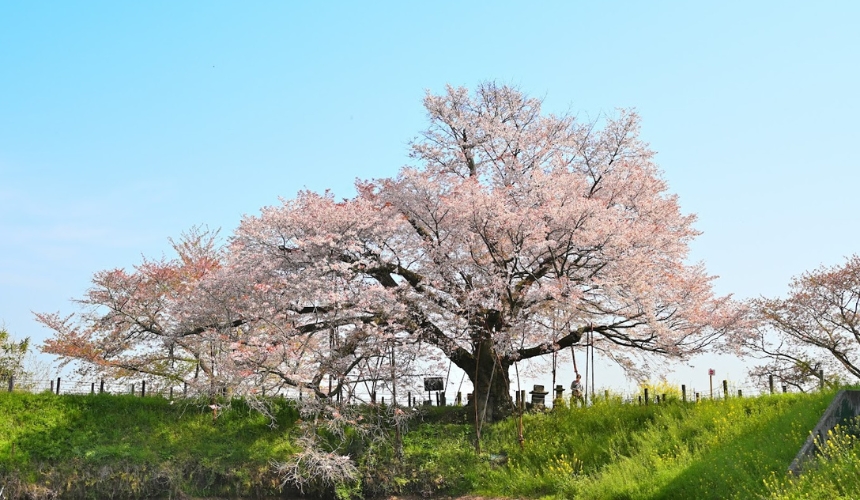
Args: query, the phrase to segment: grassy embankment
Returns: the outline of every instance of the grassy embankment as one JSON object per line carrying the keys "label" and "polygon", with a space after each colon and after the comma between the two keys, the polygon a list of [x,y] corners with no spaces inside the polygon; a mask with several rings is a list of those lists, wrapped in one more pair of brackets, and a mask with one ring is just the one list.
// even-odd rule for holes
{"label": "grassy embankment", "polygon": [[298,415],[284,402],[275,407],[279,427],[273,430],[268,419],[237,401],[214,421],[212,409],[204,402],[171,402],[158,397],[139,398],[128,395],[66,396],[1,393],[0,398],[0,486],[5,484],[7,495],[28,491],[32,495],[49,495],[52,490],[70,498],[150,497],[154,495],[173,496],[192,495],[263,496],[277,494],[279,481],[269,465],[270,459],[284,457],[295,451],[286,433]]}
{"label": "grassy embankment", "polygon": [[[780,395],[687,404],[673,403],[645,406],[600,402],[591,408],[557,410],[545,415],[527,415],[524,420],[524,448],[517,443],[517,423],[511,420],[484,431],[483,449],[490,455],[506,456],[506,463],[494,466],[492,458],[479,460],[467,443],[470,430],[464,427],[424,427],[413,433],[409,455],[416,464],[428,464],[463,490],[494,496],[538,498],[699,499],[801,498],[807,492],[829,489],[831,493],[820,498],[836,498],[839,491],[846,498],[860,498],[860,483],[856,480],[858,468],[858,448],[843,440],[840,464],[824,466],[794,482],[786,474],[786,469],[831,400],[835,392],[802,395]],[[843,491],[834,485],[844,483]]]}
{"label": "grassy embankment", "polygon": [[[374,452],[357,458],[364,476],[361,487],[368,493],[476,494],[524,498],[800,498],[809,493],[822,498],[860,498],[858,447],[845,435],[833,448],[833,459],[795,480],[785,477],[786,468],[835,393],[772,396],[686,404],[678,402],[646,406],[601,402],[587,409],[559,408],[549,413],[524,416],[524,446],[519,445],[516,419],[484,428],[481,457],[475,454],[470,424],[412,423],[404,437],[404,459],[398,460],[378,445],[354,448]],[[277,494],[278,478],[271,470],[270,460],[282,460],[295,450],[291,435],[298,414],[287,403],[277,402],[278,427],[271,428],[268,420],[237,401],[214,422],[207,404],[170,403],[162,399],[124,396],[62,396],[0,393],[0,484],[9,492],[57,492],[71,498],[178,496],[269,496]]]}

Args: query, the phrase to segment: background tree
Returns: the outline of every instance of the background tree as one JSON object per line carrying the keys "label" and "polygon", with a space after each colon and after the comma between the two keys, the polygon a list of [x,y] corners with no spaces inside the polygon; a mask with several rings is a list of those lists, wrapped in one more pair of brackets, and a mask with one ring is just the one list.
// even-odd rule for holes
{"label": "background tree", "polygon": [[25,375],[24,360],[29,350],[29,337],[19,341],[15,341],[5,327],[0,327],[0,380],[7,380],[11,377],[18,379]]}
{"label": "background tree", "polygon": [[45,341],[42,351],[59,356],[63,363],[79,360],[78,369],[83,372],[94,371],[103,375],[116,377],[145,375],[165,383],[184,381],[209,391],[216,390],[223,363],[228,363],[223,332],[239,323],[232,317],[214,313],[200,304],[210,305],[209,295],[203,284],[221,267],[222,254],[216,243],[217,233],[196,227],[171,243],[177,255],[173,259],[146,260],[131,271],[116,269],[101,271],[94,275],[91,287],[83,298],[77,301],[82,310],[78,315],[36,314],[37,320],[54,331],[54,337]]}
{"label": "background tree", "polygon": [[772,374],[784,384],[803,389],[817,386],[820,369],[832,380],[846,379],[853,380],[860,378],[860,284],[860,257],[853,255],[844,264],[830,267],[824,266],[796,277],[790,283],[788,296],[784,299],[761,298],[750,302],[758,323],[754,336],[745,344],[749,352],[768,361],[750,372],[752,376],[762,379]]}

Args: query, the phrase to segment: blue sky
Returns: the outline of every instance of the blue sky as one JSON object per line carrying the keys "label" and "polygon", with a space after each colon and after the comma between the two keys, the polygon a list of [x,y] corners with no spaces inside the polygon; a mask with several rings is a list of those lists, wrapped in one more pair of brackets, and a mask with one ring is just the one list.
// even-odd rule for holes
{"label": "blue sky", "polygon": [[851,2],[352,2],[0,2],[0,319],[16,337],[30,336],[37,344],[49,334],[33,320],[31,312],[74,311],[69,299],[83,295],[95,270],[131,265],[169,252],[168,239],[199,223],[230,233],[242,217],[305,188],[350,197],[354,179],[391,176],[407,161],[407,144],[426,124],[421,100],[426,89],[439,92],[447,83],[472,87],[487,79],[515,85],[532,95],[545,97],[545,111],[572,111],[587,120],[621,107],[636,107],[643,119],[642,135],[658,153],[657,159],[686,213],[697,213],[702,234],[693,245],[693,256],[719,277],[716,291],[744,297],[783,295],[790,277],[823,264],[835,264],[860,249],[856,218],[860,210],[860,161],[856,155],[860,110],[860,4]]}

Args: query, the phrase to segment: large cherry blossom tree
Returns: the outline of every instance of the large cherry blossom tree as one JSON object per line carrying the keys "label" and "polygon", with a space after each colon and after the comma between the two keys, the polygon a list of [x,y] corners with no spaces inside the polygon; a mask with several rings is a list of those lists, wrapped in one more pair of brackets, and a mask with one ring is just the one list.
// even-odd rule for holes
{"label": "large cherry blossom tree", "polygon": [[243,221],[233,241],[233,258],[255,274],[252,281],[280,294],[279,303],[286,304],[293,327],[304,331],[347,330],[351,336],[382,338],[441,354],[466,372],[473,383],[478,412],[492,421],[511,412],[509,369],[516,362],[547,354],[579,343],[585,331],[594,331],[598,349],[632,369],[643,352],[681,358],[698,352],[716,340],[734,320],[730,300],[712,296],[711,280],[701,265],[686,265],[688,243],[696,236],[691,215],[683,215],[653,160],[653,152],[639,138],[639,117],[625,110],[601,124],[579,123],[572,117],[541,114],[541,103],[512,88],[488,82],[471,95],[466,89],[449,87],[444,94],[425,96],[430,127],[410,146],[415,165],[403,168],[396,178],[359,182],[355,199],[337,201],[331,196],[305,193]]}
{"label": "large cherry blossom tree", "polygon": [[224,249],[201,243],[202,257],[140,266],[134,274],[112,271],[96,275],[96,287],[83,302],[100,310],[75,327],[54,314],[39,317],[58,334],[47,345],[49,352],[123,369],[165,365],[181,347],[183,361],[218,378],[216,367],[244,382],[275,378],[288,385],[312,388],[322,397],[351,391],[361,379],[405,380],[417,361],[447,360],[463,369],[473,384],[475,409],[481,419],[496,420],[512,411],[509,372],[514,363],[559,351],[581,342],[585,332],[594,332],[595,347],[628,369],[641,372],[643,355],[676,360],[699,352],[720,339],[736,318],[731,300],[712,296],[711,278],[701,266],[686,263],[695,217],[681,213],[676,197],[670,193],[648,146],[639,137],[639,116],[628,110],[595,122],[580,123],[572,116],[541,113],[541,102],[511,87],[486,82],[473,92],[449,86],[443,94],[424,97],[430,126],[411,144],[412,163],[392,178],[358,182],[356,197],[337,201],[333,195],[306,192],[244,219]]}

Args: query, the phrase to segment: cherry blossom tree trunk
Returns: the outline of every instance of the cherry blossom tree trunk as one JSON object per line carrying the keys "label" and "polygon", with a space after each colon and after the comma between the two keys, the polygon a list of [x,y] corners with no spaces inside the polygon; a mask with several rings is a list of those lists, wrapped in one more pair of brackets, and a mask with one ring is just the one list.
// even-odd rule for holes
{"label": "cherry blossom tree trunk", "polygon": [[510,362],[497,354],[491,339],[484,339],[477,343],[474,357],[470,366],[463,366],[474,387],[471,409],[475,411],[476,423],[500,421],[513,413],[514,405],[510,393],[509,374]]}

